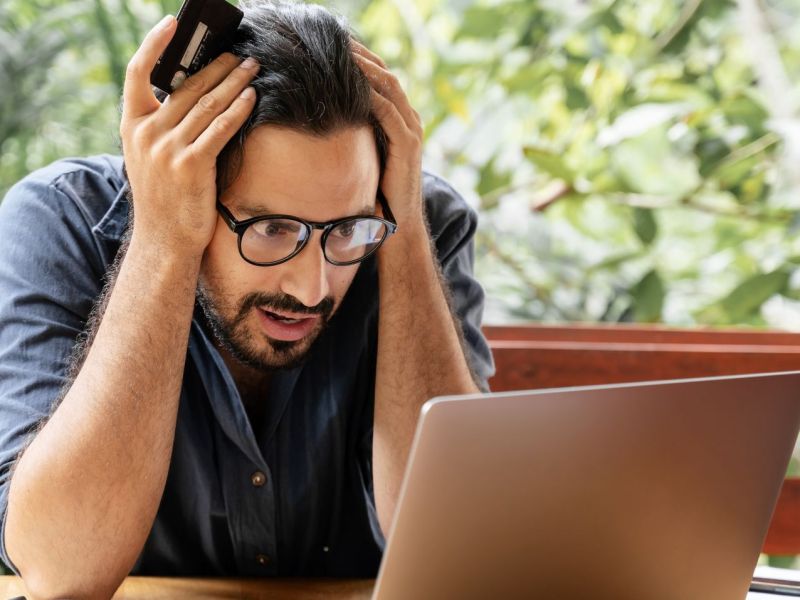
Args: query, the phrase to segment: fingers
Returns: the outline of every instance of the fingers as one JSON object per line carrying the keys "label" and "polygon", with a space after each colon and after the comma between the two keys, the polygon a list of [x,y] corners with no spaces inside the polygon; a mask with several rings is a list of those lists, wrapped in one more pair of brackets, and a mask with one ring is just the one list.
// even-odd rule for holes
{"label": "fingers", "polygon": [[[218,114],[243,90],[258,71],[258,65],[252,61],[243,62],[233,54],[227,52],[222,54],[201,70],[187,79],[168,99],[165,104],[163,114],[158,116],[161,123],[165,128],[173,128],[183,121],[191,111],[198,109],[201,114],[210,113],[205,122],[206,126]],[[222,84],[226,87],[224,91],[216,89]],[[224,94],[226,102],[221,106],[222,96]]]}
{"label": "fingers", "polygon": [[214,160],[227,143],[244,123],[251,113],[256,96],[254,88],[248,87],[239,94],[225,111],[214,118],[189,148],[192,154],[198,157],[207,159]]}
{"label": "fingers", "polygon": [[354,53],[362,56],[370,60],[384,69],[388,69],[388,67],[380,57],[358,41],[352,38],[351,39],[351,47]]}
{"label": "fingers", "polygon": [[142,43],[133,56],[127,66],[123,95],[123,108],[124,116],[135,118],[148,114],[157,108],[160,104],[153,93],[150,83],[150,75],[158,59],[163,53],[175,33],[176,27],[176,19],[170,15],[165,17],[148,33]]}
{"label": "fingers", "polygon": [[405,120],[395,105],[389,100],[373,89],[371,93],[372,108],[381,125],[391,142],[398,142],[398,133],[408,136],[410,132]]}
{"label": "fingers", "polygon": [[[402,117],[405,126],[411,131],[421,136],[423,132],[422,124],[419,115],[410,104],[396,76],[384,66],[381,60],[370,51],[354,42],[354,48],[358,49],[353,54],[357,63],[370,82],[372,88],[384,98],[391,102]],[[371,56],[375,56],[375,60]]]}

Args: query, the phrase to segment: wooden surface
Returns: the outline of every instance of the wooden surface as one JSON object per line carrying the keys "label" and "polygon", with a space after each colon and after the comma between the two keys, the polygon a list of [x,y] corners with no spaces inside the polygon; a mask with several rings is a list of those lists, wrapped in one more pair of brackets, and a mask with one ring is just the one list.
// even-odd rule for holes
{"label": "wooden surface", "polygon": [[[114,596],[114,600],[149,600],[184,599],[189,600],[220,599],[275,600],[369,600],[374,584],[374,580],[295,580],[247,579],[206,579],[143,577],[128,577]],[[0,600],[6,599],[27,594],[20,578],[7,576],[0,578]]]}
{"label": "wooden surface", "polygon": [[[502,391],[725,375],[800,370],[800,334],[742,329],[679,329],[654,326],[628,325],[576,325],[563,326],[528,325],[518,326],[489,326],[484,329],[495,359],[497,374],[489,381],[492,391]],[[785,481],[763,549],[767,554],[800,554],[800,479],[792,478]]]}
{"label": "wooden surface", "polygon": [[484,328],[495,358],[498,373],[490,382],[491,389],[498,391],[612,383],[792,370],[800,370],[800,334],[746,330],[688,330],[630,326],[597,326],[577,325],[568,327],[531,326],[495,327]]}
{"label": "wooden surface", "polygon": [[750,344],[785,345],[796,346],[800,345],[800,333],[740,328],[694,328],[688,329],[654,325],[630,324],[591,324],[576,323],[565,325],[548,325],[536,324],[489,326],[483,326],[483,332],[489,340],[529,340],[617,342],[665,343],[672,342],[683,343]]}
{"label": "wooden surface", "polygon": [[[240,599],[246,600],[369,600],[375,581],[341,581],[333,582],[270,580],[226,580],[128,577],[113,599],[144,600],[184,600]],[[0,599],[5,600],[14,596],[24,595],[24,589],[19,578],[0,576]],[[786,597],[752,593],[747,594],[747,600],[756,600]]]}

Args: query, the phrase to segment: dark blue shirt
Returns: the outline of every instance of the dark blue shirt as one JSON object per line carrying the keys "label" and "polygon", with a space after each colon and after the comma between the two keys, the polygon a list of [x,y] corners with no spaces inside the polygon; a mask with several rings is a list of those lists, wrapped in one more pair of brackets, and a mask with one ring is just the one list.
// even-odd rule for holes
{"label": "dark blue shirt", "polygon": [[[192,322],[172,456],[164,494],[151,531],[133,572],[138,574],[195,575],[375,577],[385,543],[378,524],[372,487],[371,452],[377,337],[378,285],[375,259],[365,260],[339,309],[301,367],[276,373],[267,392],[266,416],[253,428],[229,370],[212,342],[198,308]],[[12,188],[0,206],[0,516],[0,553],[8,565],[4,534],[11,469],[34,427],[48,416],[67,382],[69,356],[104,285],[104,278],[117,252],[129,217],[120,157],[101,156],[78,160],[63,160],[32,174]],[[425,174],[424,191],[428,217],[439,260],[452,295],[455,312],[462,325],[470,364],[484,388],[493,368],[491,354],[479,328],[483,305],[483,291],[472,275],[475,214],[444,180]]]}

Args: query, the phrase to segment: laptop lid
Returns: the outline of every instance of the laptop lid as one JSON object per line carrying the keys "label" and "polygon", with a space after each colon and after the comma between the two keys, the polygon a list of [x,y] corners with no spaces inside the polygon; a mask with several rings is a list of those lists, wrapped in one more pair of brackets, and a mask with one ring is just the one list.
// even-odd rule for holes
{"label": "laptop lid", "polygon": [[376,600],[501,598],[726,599],[745,597],[800,426],[800,372],[781,373],[435,398],[423,406],[396,514],[374,592]]}

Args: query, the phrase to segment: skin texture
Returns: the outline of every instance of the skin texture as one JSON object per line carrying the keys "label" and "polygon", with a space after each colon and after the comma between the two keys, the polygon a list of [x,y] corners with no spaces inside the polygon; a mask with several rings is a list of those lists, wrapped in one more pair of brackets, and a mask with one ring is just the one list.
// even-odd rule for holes
{"label": "skin texture", "polygon": [[[238,220],[266,214],[287,214],[314,221],[328,221],[368,211],[374,215],[379,169],[373,133],[369,127],[346,128],[324,137],[311,136],[296,131],[265,125],[256,129],[246,140],[242,173],[220,199]],[[245,295],[258,293],[291,298],[304,307],[315,307],[329,299],[333,307],[328,318],[337,310],[358,269],[358,265],[336,267],[324,259],[321,244],[322,231],[316,230],[303,250],[289,261],[270,267],[255,266],[241,259],[236,242],[237,238],[219,217],[215,232],[203,258],[200,283],[203,293],[213,299],[222,321],[233,321]],[[286,351],[278,352],[263,333],[254,306],[240,323],[232,341],[268,368],[284,368],[288,360],[305,354],[322,329],[325,320],[320,318],[312,333]],[[228,365],[240,373],[236,382],[248,389],[254,389],[269,374],[247,365],[238,365],[229,351],[223,355]]]}
{"label": "skin texture", "polygon": [[378,272],[381,285],[373,442],[373,474],[376,505],[380,524],[385,535],[390,532],[418,416],[423,403],[434,396],[479,392],[466,361],[459,334],[448,304],[442,276],[436,261],[425,219],[421,185],[421,161],[423,129],[419,115],[411,106],[397,79],[379,57],[355,41],[352,47],[361,69],[371,81],[373,108],[389,141],[388,161],[381,186],[398,222],[398,234],[378,252]]}
{"label": "skin texture", "polygon": [[226,54],[187,81],[162,107],[149,86],[149,72],[175,32],[175,18],[167,18],[150,31],[129,64],[126,75],[121,133],[136,210],[130,243],[92,345],[81,369],[56,411],[20,457],[10,483],[5,542],[10,558],[20,570],[32,598],[109,598],[132,567],[149,533],[164,487],[171,454],[189,330],[202,255],[215,231],[215,156],[252,111],[253,97],[239,97],[257,71],[239,68],[239,59]]}
{"label": "skin texture", "polygon": [[[86,359],[62,402],[20,458],[11,481],[5,544],[33,597],[108,598],[131,569],[149,533],[164,487],[170,459],[195,293],[199,285],[219,322],[231,324],[228,347],[219,346],[245,399],[263,388],[270,374],[263,367],[280,366],[286,357],[264,336],[253,307],[233,326],[245,298],[252,293],[290,297],[309,308],[329,299],[335,312],[358,267],[336,267],[323,261],[318,230],[301,253],[283,265],[265,268],[247,264],[238,254],[235,237],[216,212],[215,157],[252,110],[253,98],[244,92],[255,70],[240,67],[238,59],[226,54],[189,80],[161,106],[151,92],[148,75],[175,30],[175,20],[169,17],[150,32],[128,66],[121,132],[135,209],[130,244],[105,300],[105,309]],[[259,213],[265,207],[315,221],[327,221],[375,207],[375,193],[379,184],[397,218],[399,230],[379,251],[380,307],[373,454],[374,486],[380,525],[389,533],[419,409],[432,396],[476,391],[446,298],[424,218],[421,190],[422,125],[396,80],[378,57],[354,42],[353,52],[373,86],[373,107],[389,139],[388,163],[381,182],[373,137],[368,127],[347,128],[320,138],[264,125],[248,136],[243,174],[221,199],[238,220]],[[317,328],[296,346],[303,353],[318,333]],[[243,351],[258,359],[245,365],[234,356]]]}

